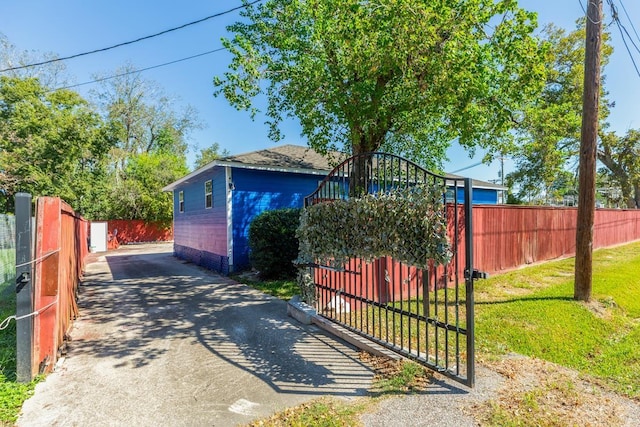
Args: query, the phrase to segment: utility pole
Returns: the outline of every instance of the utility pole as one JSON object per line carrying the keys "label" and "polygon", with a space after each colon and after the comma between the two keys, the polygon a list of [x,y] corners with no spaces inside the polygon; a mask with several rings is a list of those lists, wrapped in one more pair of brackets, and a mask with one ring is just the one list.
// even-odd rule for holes
{"label": "utility pole", "polygon": [[592,285],[592,271],[593,229],[595,213],[596,173],[596,165],[599,103],[600,87],[600,60],[602,29],[602,6],[603,0],[589,0],[586,15],[586,34],[583,103],[579,168],[579,188],[576,241],[575,280],[574,285],[574,300],[589,301],[591,297]]}

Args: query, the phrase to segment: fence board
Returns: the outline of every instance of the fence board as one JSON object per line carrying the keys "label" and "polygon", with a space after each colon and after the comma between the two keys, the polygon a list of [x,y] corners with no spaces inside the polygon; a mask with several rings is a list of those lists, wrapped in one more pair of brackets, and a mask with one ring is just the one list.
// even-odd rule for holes
{"label": "fence board", "polygon": [[33,350],[34,358],[33,374],[50,371],[58,358],[58,353],[73,322],[78,313],[78,308],[76,303],[77,289],[82,273],[84,259],[88,253],[88,222],[76,215],[69,205],[54,197],[41,197],[37,199],[36,216],[35,280],[34,287],[34,307],[38,314],[34,319],[34,345]]}
{"label": "fence board", "polygon": [[[486,205],[475,205],[474,210],[474,228],[473,232],[475,263],[475,268],[490,273],[495,273],[511,270],[525,265],[575,256],[577,208],[567,208],[526,206]],[[596,209],[594,232],[594,249],[612,246],[640,240],[640,210]]]}

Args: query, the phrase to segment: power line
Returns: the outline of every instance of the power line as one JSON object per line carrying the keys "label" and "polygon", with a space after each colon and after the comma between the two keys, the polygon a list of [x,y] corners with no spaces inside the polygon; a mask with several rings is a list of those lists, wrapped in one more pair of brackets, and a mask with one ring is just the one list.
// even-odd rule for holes
{"label": "power line", "polygon": [[483,164],[482,160],[481,162],[475,163],[465,167],[450,172],[448,172],[452,174],[460,172]]}
{"label": "power line", "polygon": [[633,31],[636,36],[636,37],[640,42],[640,37],[637,32],[632,20],[631,19],[622,1],[623,0],[618,0],[631,26]]}
{"label": "power line", "polygon": [[620,21],[617,9],[612,0],[606,0],[610,7],[613,19],[617,26],[620,32],[623,43],[631,60],[637,74],[640,76],[640,71],[637,65],[632,52],[628,44],[626,39],[625,32],[629,38],[629,40],[637,51],[640,53],[640,50],[631,37],[629,33],[625,27]]}
{"label": "power line", "polygon": [[33,67],[66,60],[106,51],[127,45],[133,44],[141,41],[153,38],[203,22],[250,6],[263,0],[253,0],[255,1],[218,13],[175,27],[153,34],[135,39],[130,41],[120,43],[107,47],[84,52],[68,56],[20,66],[12,67],[0,70],[0,73],[10,71]]}
{"label": "power line", "polygon": [[146,71],[189,60],[210,54],[227,49],[223,47],[176,60],[148,67],[114,75],[93,80],[85,82],[52,89],[49,92],[60,90],[68,89],[104,81],[132,74]]}

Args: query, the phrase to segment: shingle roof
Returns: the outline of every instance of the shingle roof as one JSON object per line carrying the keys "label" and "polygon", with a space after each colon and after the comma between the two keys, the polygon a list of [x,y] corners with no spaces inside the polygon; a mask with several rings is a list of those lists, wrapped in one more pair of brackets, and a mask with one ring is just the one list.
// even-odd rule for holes
{"label": "shingle roof", "polygon": [[[224,166],[254,169],[261,169],[295,173],[306,173],[322,175],[326,174],[332,170],[334,166],[347,158],[347,154],[335,152],[328,155],[329,159],[308,147],[288,144],[250,152],[224,157],[214,161],[163,188],[163,191],[171,191],[181,184],[188,183],[193,178],[217,166]],[[505,189],[500,185],[473,179],[473,185],[478,188]],[[445,174],[448,178],[462,178],[458,175]]]}
{"label": "shingle roof", "polygon": [[[306,147],[289,144],[241,154],[224,157],[221,161],[238,163],[246,165],[263,166],[278,168],[305,169],[330,172],[333,168],[327,158],[310,148]],[[337,153],[334,157],[338,160],[342,160],[346,156],[339,157]]]}

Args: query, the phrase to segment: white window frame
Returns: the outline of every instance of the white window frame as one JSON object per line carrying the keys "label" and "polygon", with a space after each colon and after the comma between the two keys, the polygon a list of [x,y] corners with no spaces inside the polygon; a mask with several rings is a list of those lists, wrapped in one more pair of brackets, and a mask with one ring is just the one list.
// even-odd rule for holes
{"label": "white window frame", "polygon": [[209,209],[213,207],[213,201],[212,184],[212,180],[207,180],[209,181],[205,181],[204,185],[205,191],[205,209]]}
{"label": "white window frame", "polygon": [[178,198],[179,212],[182,213],[184,212],[184,191],[180,190],[182,191],[179,191]]}

